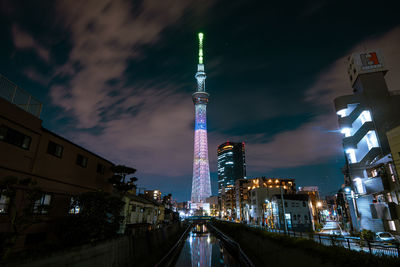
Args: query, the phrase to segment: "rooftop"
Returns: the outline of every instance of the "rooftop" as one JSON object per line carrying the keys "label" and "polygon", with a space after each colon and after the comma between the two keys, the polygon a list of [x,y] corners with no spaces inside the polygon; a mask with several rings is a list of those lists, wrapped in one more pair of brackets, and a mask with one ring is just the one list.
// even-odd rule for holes
{"label": "rooftop", "polygon": [[0,74],[0,97],[1,97],[14,104],[20,108],[33,115],[39,118],[42,108],[42,103],[35,98],[30,94],[9,80],[4,76]]}

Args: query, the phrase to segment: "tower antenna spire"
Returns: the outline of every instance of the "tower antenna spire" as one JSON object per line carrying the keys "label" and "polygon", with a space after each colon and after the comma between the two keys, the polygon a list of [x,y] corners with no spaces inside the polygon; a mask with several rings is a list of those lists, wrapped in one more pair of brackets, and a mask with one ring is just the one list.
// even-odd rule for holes
{"label": "tower antenna spire", "polygon": [[200,32],[198,35],[199,41],[199,64],[203,64],[203,42],[204,34]]}

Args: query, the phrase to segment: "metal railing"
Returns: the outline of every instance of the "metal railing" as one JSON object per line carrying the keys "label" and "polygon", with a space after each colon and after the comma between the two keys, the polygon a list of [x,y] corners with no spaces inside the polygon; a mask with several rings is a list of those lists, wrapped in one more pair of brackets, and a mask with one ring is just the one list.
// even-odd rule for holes
{"label": "metal railing", "polygon": [[252,262],[242,250],[239,244],[235,241],[230,238],[220,231],[215,227],[211,224],[210,223],[206,225],[211,228],[214,232],[215,235],[223,242],[224,246],[225,246],[235,254],[233,255],[238,255],[238,259],[242,267],[243,266],[247,266],[251,267],[255,266]]}
{"label": "metal railing", "polygon": [[336,246],[341,247],[352,250],[366,252],[372,255],[383,255],[395,257],[400,257],[400,247],[398,242],[394,243],[386,242],[377,242],[365,240],[361,240],[360,238],[356,237],[347,236],[329,235],[314,233],[298,232],[290,230],[286,232],[283,230],[274,229],[251,225],[250,227],[258,228],[264,230],[268,232],[277,234],[286,235],[293,238],[302,238],[312,240],[320,244],[327,246]]}
{"label": "metal railing", "polygon": [[187,234],[188,234],[192,227],[192,224],[189,224],[185,231],[181,236],[177,242],[175,244],[161,260],[155,265],[156,267],[167,266],[171,266],[173,263],[175,259],[178,252],[180,252],[180,249],[177,249],[185,242]]}
{"label": "metal railing", "polygon": [[39,118],[42,108],[42,103],[35,98],[30,94],[12,82],[2,75],[0,73],[0,97],[1,97],[14,104],[20,108],[33,115]]}

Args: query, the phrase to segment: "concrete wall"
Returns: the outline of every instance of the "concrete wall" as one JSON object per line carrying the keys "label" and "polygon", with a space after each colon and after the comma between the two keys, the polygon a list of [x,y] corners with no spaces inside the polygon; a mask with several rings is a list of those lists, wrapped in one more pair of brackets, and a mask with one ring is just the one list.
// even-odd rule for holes
{"label": "concrete wall", "polygon": [[77,247],[67,251],[57,253],[44,258],[33,260],[28,260],[6,264],[2,262],[0,265],[6,267],[48,267],[52,266],[63,267],[95,267],[126,266],[154,266],[169,250],[178,239],[185,229],[178,224],[174,224],[137,236],[125,236],[93,245],[88,245]]}

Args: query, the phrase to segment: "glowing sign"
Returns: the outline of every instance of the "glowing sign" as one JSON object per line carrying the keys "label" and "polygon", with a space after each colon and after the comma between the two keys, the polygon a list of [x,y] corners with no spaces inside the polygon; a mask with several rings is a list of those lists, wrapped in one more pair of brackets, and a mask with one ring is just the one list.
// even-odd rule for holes
{"label": "glowing sign", "polygon": [[377,52],[369,52],[371,53],[360,54],[361,62],[363,67],[368,66],[381,64],[380,63],[378,59],[378,57],[376,53]]}

